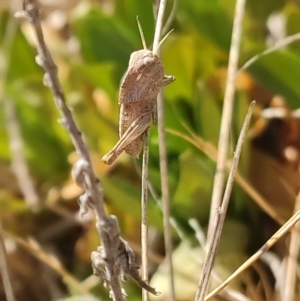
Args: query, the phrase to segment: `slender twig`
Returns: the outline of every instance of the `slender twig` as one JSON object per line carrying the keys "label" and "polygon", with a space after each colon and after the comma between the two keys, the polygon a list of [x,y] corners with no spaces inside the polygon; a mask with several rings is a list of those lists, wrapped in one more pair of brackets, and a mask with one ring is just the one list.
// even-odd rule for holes
{"label": "slender twig", "polygon": [[[148,212],[147,208],[148,192],[148,170],[149,148],[149,128],[145,131],[144,136],[143,161],[142,170],[142,186],[141,209],[141,249],[142,275],[142,279],[148,284]],[[142,301],[148,301],[148,290],[143,289],[142,292]]]}
{"label": "slender twig", "polygon": [[232,164],[223,198],[221,206],[217,209],[213,232],[213,237],[210,242],[202,272],[199,282],[197,291],[195,301],[203,301],[205,296],[209,281],[212,269],[220,239],[227,210],[234,181],[235,175],[238,165],[243,143],[244,142],[249,125],[252,114],[253,108],[255,104],[254,100],[251,104],[242,127],[232,162]]}
{"label": "slender twig", "polygon": [[[148,209],[147,205],[148,201],[148,173],[149,151],[149,141],[150,127],[148,127],[145,132],[143,136],[144,143],[143,148],[143,153],[142,172],[141,176],[142,184],[141,209],[141,255],[142,275],[142,279],[148,284]],[[146,43],[140,22],[137,16],[137,21],[142,41],[143,47],[145,49],[147,49]],[[148,301],[148,292],[146,289],[142,289],[142,301]]]}
{"label": "slender twig", "polygon": [[2,225],[2,221],[0,219],[0,273],[2,277],[3,286],[6,298],[7,301],[14,301],[16,300],[14,294],[8,268],[7,255],[5,245],[4,237],[4,233]]}
{"label": "slender twig", "polygon": [[12,158],[12,169],[18,181],[18,183],[26,201],[30,208],[36,209],[38,206],[39,198],[35,190],[33,182],[29,172],[29,168],[25,159],[23,141],[18,118],[17,119],[15,106],[12,100],[7,98],[5,95],[4,84],[6,80],[9,65],[11,58],[11,49],[17,28],[16,20],[12,17],[10,17],[7,23],[5,34],[3,40],[2,47],[5,57],[3,63],[0,81],[0,100],[3,100],[4,106],[4,111],[7,129]]}
{"label": "slender twig", "polygon": [[[274,287],[279,296],[279,300],[282,300],[287,301],[287,300],[283,298],[284,285],[285,285],[284,281],[285,275],[285,264],[281,257],[273,252],[271,251],[267,251],[261,255],[260,260],[263,263],[269,268],[272,273],[275,280],[275,284]],[[261,279],[262,283],[266,280]],[[268,291],[269,297],[270,295]]]}
{"label": "slender twig", "polygon": [[86,288],[70,273],[64,268],[56,257],[51,254],[49,254],[44,250],[42,248],[37,242],[31,239],[28,241],[21,238],[13,235],[5,231],[3,231],[6,237],[14,241],[25,250],[29,252],[33,256],[45,264],[53,269],[57,274],[61,276],[64,280],[73,290],[78,292],[82,294],[88,294],[88,288]]}
{"label": "slender twig", "polygon": [[119,251],[119,247],[124,245],[119,236],[119,231],[116,220],[106,214],[104,206],[102,189],[92,167],[91,160],[87,146],[74,120],[70,109],[67,107],[65,97],[58,76],[57,67],[53,61],[51,56],[45,43],[41,26],[39,15],[39,10],[34,0],[24,0],[23,6],[24,11],[18,13],[16,17],[25,17],[32,25],[36,35],[37,41],[38,55],[36,59],[37,63],[41,65],[45,71],[44,82],[52,91],[55,103],[60,112],[62,119],[61,124],[68,130],[77,153],[80,159],[76,163],[73,168],[73,175],[78,184],[85,190],[84,194],[80,197],[80,211],[82,215],[86,213],[89,207],[93,209],[96,216],[96,225],[101,240],[104,259],[106,281],[111,290],[111,295],[114,301],[124,301],[124,296],[120,282],[120,275],[117,271],[121,271],[116,266],[116,261]]}
{"label": "slender twig", "polygon": [[178,0],[173,0],[173,3],[171,11],[166,21],[162,30],[162,35],[164,36],[169,30],[171,25],[174,20],[177,9],[178,4]]}
{"label": "slender twig", "polygon": [[291,44],[299,40],[300,40],[300,33],[296,33],[296,34],[288,36],[281,40],[277,41],[275,45],[258,54],[254,56],[250,59],[240,68],[236,74],[236,77],[239,73],[248,68],[259,59],[263,56],[264,56]]}
{"label": "slender twig", "polygon": [[168,0],[160,0],[158,12],[156,20],[155,35],[154,34],[153,49],[153,53],[156,54],[158,53],[158,46],[160,42],[161,32],[162,31],[164,14],[167,1]]}
{"label": "slender twig", "polygon": [[93,195],[93,199],[97,200],[99,204],[99,218],[105,218],[106,215],[102,198],[103,197],[101,189],[99,187],[99,183],[92,169],[90,156],[87,147],[79,130],[72,116],[71,110],[67,107],[65,98],[57,73],[57,67],[54,63],[45,43],[39,17],[39,11],[34,1],[32,0],[24,0],[24,12],[17,13],[17,17],[25,17],[33,26],[37,39],[38,56],[37,56],[36,60],[38,64],[42,65],[46,73],[45,74],[44,83],[49,86],[53,94],[56,106],[57,106],[61,114],[62,119],[60,121],[63,126],[69,131],[74,145],[80,157],[86,161],[88,165],[88,175],[90,182]]}
{"label": "slender twig", "polygon": [[172,235],[170,215],[170,200],[169,195],[168,172],[167,158],[166,145],[165,128],[164,115],[164,111],[163,98],[161,92],[158,97],[158,129],[159,145],[161,182],[162,200],[163,217],[164,233],[165,247],[166,257],[168,264],[169,285],[170,295],[170,300],[172,301],[176,300],[175,297],[174,279],[173,272],[172,253],[173,249],[172,242]]}
{"label": "slender twig", "polygon": [[[170,203],[169,196],[168,173],[167,156],[166,145],[164,112],[164,108],[163,95],[161,91],[158,96],[158,102],[157,106],[158,114],[158,127],[159,149],[160,164],[161,180],[162,200],[163,214],[164,236],[166,257],[168,267],[170,300],[175,301],[174,275],[173,271],[172,254],[172,234],[170,222]],[[161,0],[160,2],[156,24],[155,34],[153,46],[153,52],[157,55],[159,50],[158,47],[160,40],[165,9],[167,1],[165,0]]]}
{"label": "slender twig", "polygon": [[9,142],[12,156],[12,169],[17,179],[22,192],[27,203],[30,208],[34,210],[38,209],[40,202],[39,197],[35,189],[32,177],[30,175],[29,169],[25,157],[24,150],[24,146],[19,120],[17,116],[16,109],[13,100],[5,98],[5,111],[6,123],[8,131]]}
{"label": "slender twig", "polygon": [[[39,200],[34,188],[32,180],[29,173],[23,150],[23,144],[21,132],[18,120],[15,114],[15,108],[14,103],[5,96],[4,84],[6,80],[9,65],[11,58],[11,50],[17,27],[17,25],[14,18],[10,18],[7,23],[5,35],[3,41],[3,50],[5,55],[5,59],[3,62],[0,84],[0,99],[2,99],[4,103],[6,124],[8,129],[8,134],[12,156],[12,168],[26,201],[31,208],[36,208],[38,204]],[[2,278],[3,285],[7,301],[14,301],[15,298],[8,269],[7,258],[4,237],[4,233],[1,219],[0,221],[0,271]]]}
{"label": "slender twig", "polygon": [[188,222],[192,229],[194,230],[196,239],[197,239],[201,248],[204,249],[206,244],[206,240],[205,235],[203,230],[200,226],[197,220],[193,218],[191,219],[189,219]]}
{"label": "slender twig", "polygon": [[17,29],[17,25],[14,18],[10,18],[7,23],[5,34],[3,38],[2,47],[3,54],[5,55],[5,60],[2,60],[1,64],[0,83],[0,100],[2,100],[4,96],[5,92],[4,90],[5,82],[7,77],[8,69],[11,59],[11,49],[15,35]]}
{"label": "slender twig", "polygon": [[[183,230],[174,217],[170,216],[170,223],[172,227],[177,234],[181,241],[185,243],[190,243],[190,239],[188,238]],[[239,292],[235,290],[227,288],[222,295],[222,296],[233,301],[251,301]],[[201,230],[195,219],[190,219],[189,223],[196,233],[196,237],[203,249],[205,246],[205,239],[204,234]],[[148,180],[148,188],[154,200],[162,212],[162,206],[161,202],[158,198],[158,195],[150,182]],[[191,248],[190,252],[193,257],[202,265],[204,263],[199,261],[198,253],[194,252]],[[213,273],[212,277],[221,284],[221,278],[215,273]],[[159,261],[153,256],[153,262],[162,263]],[[141,170],[138,169],[139,175]],[[149,260],[150,258],[152,256],[149,256]],[[176,269],[174,272],[176,273]],[[148,254],[151,255],[151,253]]]}
{"label": "slender twig", "polygon": [[224,187],[225,169],[229,140],[229,136],[231,124],[233,107],[235,88],[235,76],[237,69],[239,56],[239,52],[242,28],[242,24],[244,13],[244,8],[246,0],[237,0],[236,4],[232,36],[229,59],[229,64],[227,74],[227,79],[223,107],[223,111],[220,130],[218,146],[218,157],[213,187],[208,230],[207,241],[209,243],[212,237],[212,232],[216,214],[217,214],[216,209],[220,207]]}
{"label": "slender twig", "polygon": [[219,286],[206,296],[205,301],[208,300],[217,294],[225,287],[236,277],[246,269],[252,265],[256,260],[260,258],[260,256],[268,250],[282,237],[300,220],[300,210],[299,210],[266,242],[262,247],[245,262],[233,273]]}
{"label": "slender twig", "polygon": [[[147,259],[148,235],[147,207],[148,185],[148,167],[149,145],[149,130],[148,128],[144,136],[144,149],[143,158],[142,181],[142,206],[141,204],[142,212],[142,250],[142,274],[143,278],[147,283],[148,277],[148,257]],[[166,0],[161,0],[159,6],[158,15],[156,21],[155,33],[154,37],[153,46],[153,53],[159,56],[159,52],[160,38],[162,29],[164,12],[166,4]],[[161,127],[161,119],[160,114],[164,108],[161,109],[159,106],[161,94],[161,92],[158,97],[158,108],[157,106],[158,113],[158,122],[159,130]],[[146,290],[143,290],[143,300],[146,301],[148,300],[148,294]],[[166,194],[164,189],[165,185],[162,182],[162,189],[163,199]],[[168,222],[169,224],[169,214],[167,214]],[[170,235],[170,230],[167,235]],[[162,159],[159,161],[162,162]]]}
{"label": "slender twig", "polygon": [[[206,241],[205,234],[203,230],[196,219],[189,219],[189,224],[195,232],[196,239],[198,240],[200,246],[203,250],[205,249]],[[222,297],[229,300],[234,301],[249,301],[251,300],[242,294],[242,293],[232,289],[228,288],[226,288],[223,292]],[[220,277],[217,273],[216,271],[212,271],[212,278],[220,283],[222,282]],[[199,258],[199,254],[195,252],[193,252],[193,254],[200,263],[202,265],[203,262],[200,262]]]}
{"label": "slender twig", "polygon": [[[300,224],[296,224],[294,229],[291,232],[291,237],[290,242],[287,262],[286,267],[286,271],[284,279],[284,283],[282,287],[284,288],[282,300],[289,301],[293,301],[294,299],[297,275],[297,270],[298,266],[297,261],[300,249]],[[294,213],[300,209],[300,193],[298,193],[295,204]]]}

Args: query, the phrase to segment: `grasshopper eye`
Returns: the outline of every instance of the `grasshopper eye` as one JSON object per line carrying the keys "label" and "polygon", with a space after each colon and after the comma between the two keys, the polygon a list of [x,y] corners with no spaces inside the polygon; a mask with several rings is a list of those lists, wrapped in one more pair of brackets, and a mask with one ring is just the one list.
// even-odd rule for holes
{"label": "grasshopper eye", "polygon": [[153,57],[147,56],[143,58],[143,65],[147,65],[153,62],[154,58],[153,60]]}

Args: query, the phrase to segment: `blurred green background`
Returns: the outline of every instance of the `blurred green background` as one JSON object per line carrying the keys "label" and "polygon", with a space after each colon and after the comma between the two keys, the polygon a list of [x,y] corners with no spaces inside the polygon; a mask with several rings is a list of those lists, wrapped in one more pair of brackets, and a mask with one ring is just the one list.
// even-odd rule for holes
{"label": "blurred green background", "polygon": [[[81,192],[70,177],[71,166],[77,158],[68,134],[59,123],[60,116],[54,105],[51,93],[42,83],[43,71],[35,62],[36,51],[32,28],[26,21],[13,18],[13,13],[20,8],[7,1],[2,1],[0,8],[0,197],[0,216],[6,231],[20,238],[34,237],[44,250],[55,254],[71,274],[82,281],[91,275],[89,254],[99,244],[92,217],[81,223],[77,217],[78,206],[76,201]],[[149,48],[153,39],[155,22],[153,12],[157,9],[150,0],[57,1],[40,1],[45,39],[56,64],[68,104],[89,146],[95,170],[102,184],[108,211],[118,216],[122,233],[138,250],[140,243],[140,182],[141,160],[134,160],[124,154],[109,168],[100,159],[118,141],[118,88],[132,52],[141,49],[142,45],[136,22],[138,14]],[[176,76],[176,81],[164,89],[164,96],[172,215],[193,245],[194,232],[188,224],[188,218],[195,218],[204,228],[208,221],[215,162],[184,137],[185,135],[197,144],[197,136],[217,147],[231,37],[235,0],[178,0],[175,15],[165,33],[170,29],[175,29],[162,46],[162,60],[166,73]],[[296,118],[266,120],[262,116],[262,110],[267,107],[279,107],[290,113],[300,107],[300,43],[296,42],[257,59],[250,67],[238,73],[231,136],[230,158],[250,102],[255,99],[257,103],[248,139],[245,143],[240,168],[241,175],[249,181],[251,189],[257,189],[284,221],[291,215],[300,183],[298,171],[300,144],[300,126]],[[251,58],[272,46],[285,37],[300,32],[300,5],[297,1],[279,0],[265,1],[253,0],[247,2],[243,26],[239,68]],[[222,239],[233,248],[226,251],[240,258],[260,245],[278,226],[272,219],[262,219],[264,213],[238,184],[234,189],[227,218],[231,232]],[[33,246],[30,251],[20,248],[8,255],[13,277],[20,284],[15,289],[19,300],[52,300],[79,292],[65,277],[62,285],[59,276],[31,256]],[[149,214],[150,232],[156,233],[150,248],[154,254],[153,272],[163,256],[162,217],[160,206],[160,179],[157,128],[151,126],[149,170],[149,180],[155,193],[149,197]],[[30,176],[17,164],[14,170],[26,178],[17,177],[10,168],[23,154]],[[126,286],[131,300],[140,300],[140,290],[132,283]],[[25,195],[22,185],[27,187],[32,182],[35,194]],[[96,285],[93,293],[107,299],[107,293]],[[168,1],[165,17],[167,21],[173,7],[173,1]],[[193,293],[183,292],[186,300],[193,299]],[[174,231],[174,245],[182,244]],[[196,290],[197,280],[193,280],[192,285]],[[189,252],[183,248],[182,258]],[[28,258],[28,265],[21,258]],[[198,280],[198,271],[194,275]]]}

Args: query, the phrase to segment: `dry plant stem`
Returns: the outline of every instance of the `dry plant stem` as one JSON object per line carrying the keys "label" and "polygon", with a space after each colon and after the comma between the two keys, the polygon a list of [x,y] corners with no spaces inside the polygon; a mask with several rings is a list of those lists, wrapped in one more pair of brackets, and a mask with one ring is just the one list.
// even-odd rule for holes
{"label": "dry plant stem", "polygon": [[2,221],[0,219],[0,272],[2,280],[4,290],[6,298],[7,301],[14,301],[16,300],[13,292],[12,283],[9,275],[7,259],[7,255],[5,245],[4,237],[4,233],[2,225]]}
{"label": "dry plant stem", "polygon": [[[245,285],[247,286],[247,291],[250,292],[249,297],[252,297],[252,300],[255,300],[256,292],[262,288],[260,288],[261,286],[264,290],[265,298],[265,300],[273,300],[274,291],[274,287],[272,283],[270,283],[270,276],[268,272],[265,268],[261,263],[254,262],[252,265],[253,271],[257,274],[259,278],[261,283],[260,287],[254,284],[250,277],[250,272],[247,276],[245,275],[247,283],[246,281]],[[264,260],[262,262],[266,263]]]}
{"label": "dry plant stem", "polygon": [[[148,181],[148,189],[152,197],[157,204],[159,209],[163,212],[162,208],[162,204],[160,200],[159,199],[158,194],[155,190],[151,182]],[[170,223],[173,228],[177,234],[180,239],[183,240],[185,239],[185,234],[176,221],[171,215],[170,217]],[[161,263],[163,261],[160,261],[158,262],[153,259],[151,260],[157,263]],[[138,168],[137,170],[140,175],[140,171]],[[150,260],[151,253],[149,253],[149,258]],[[139,167],[137,166],[136,166],[137,168]]]}
{"label": "dry plant stem", "polygon": [[[161,180],[162,199],[163,219],[164,231],[164,235],[166,258],[168,264],[169,286],[169,295],[171,301],[176,301],[175,295],[174,280],[173,270],[172,255],[172,235],[170,221],[170,204],[169,195],[168,174],[167,157],[166,144],[165,129],[164,112],[163,95],[161,91],[158,96],[157,111],[158,109],[158,127],[159,149],[160,162]],[[158,55],[158,47],[160,39],[162,28],[164,13],[167,1],[165,0],[161,0],[159,5],[158,14],[156,22],[156,26],[153,47],[153,52]]]}
{"label": "dry plant stem", "polygon": [[12,156],[12,169],[17,179],[22,192],[27,203],[30,208],[34,210],[38,209],[40,201],[37,193],[35,189],[33,181],[30,175],[29,169],[26,161],[24,151],[24,147],[21,130],[14,103],[11,99],[5,99],[5,110],[6,124],[8,129],[8,133],[10,148]]}
{"label": "dry plant stem", "polygon": [[209,244],[212,237],[212,233],[216,214],[216,209],[220,207],[224,185],[225,171],[229,141],[229,136],[231,124],[235,89],[235,76],[237,69],[239,56],[239,52],[242,28],[242,24],[244,13],[245,0],[237,0],[236,4],[230,51],[230,52],[226,86],[223,106],[223,110],[220,131],[218,146],[218,156],[216,170],[213,187],[208,230],[207,239],[207,243]]}
{"label": "dry plant stem", "polygon": [[[284,285],[285,269],[283,265],[282,259],[276,254],[271,251],[266,251],[268,252],[263,253],[260,258],[260,261],[268,267],[273,275],[275,283],[275,287],[276,293],[278,296],[278,300],[285,300],[282,298],[284,289],[283,288]],[[264,287],[266,298],[266,300],[270,300],[274,299],[271,297],[274,293],[274,288],[271,288],[271,293],[270,295],[270,290],[268,287],[268,292],[265,287]],[[267,284],[266,279],[264,279],[259,275],[262,286]],[[253,269],[255,265],[257,270],[257,265],[252,264]],[[268,284],[271,285],[273,284]]]}
{"label": "dry plant stem", "polygon": [[[147,207],[148,185],[148,168],[149,146],[149,129],[147,129],[144,138],[144,150],[143,159],[142,182],[142,270],[143,278],[147,283],[148,277],[148,258],[147,254],[148,240],[148,235],[147,231],[148,226],[147,217]],[[154,40],[153,45],[153,53],[158,56],[158,49],[162,28],[164,12],[166,4],[166,1],[162,0],[159,5],[158,15],[156,20],[156,24]],[[148,300],[148,295],[147,291],[143,289],[143,300],[146,301]],[[158,115],[158,125],[160,129],[160,121]],[[158,113],[160,110],[158,106]]]}
{"label": "dry plant stem", "polygon": [[[269,202],[261,196],[241,174],[237,170],[236,175],[236,181],[260,207],[273,219],[281,225],[282,225],[287,221],[283,217],[279,216],[272,206],[269,205]],[[208,156],[211,160],[216,161],[217,159],[217,149],[210,143],[206,142],[200,137],[193,133],[188,127],[184,125],[185,127],[192,136],[190,137],[177,131],[169,129],[167,131],[172,134],[177,136],[189,142],[197,148]],[[231,162],[229,159],[226,164],[226,170],[228,171],[230,170]]]}
{"label": "dry plant stem", "polygon": [[[196,219],[189,219],[189,224],[195,232],[196,239],[197,239],[201,248],[204,249],[205,247],[206,241],[205,234],[203,230],[200,226]],[[228,288],[227,289],[223,291],[221,296],[226,300],[235,301],[250,301],[250,299],[245,296],[241,293],[235,290]],[[217,273],[215,272],[217,271],[212,271],[212,276],[214,280],[219,282],[220,283],[221,283],[221,279]],[[192,254],[200,264],[202,264],[197,253],[192,251]]]}
{"label": "dry plant stem", "polygon": [[282,237],[300,220],[300,210],[298,210],[276,233],[253,255],[245,262],[233,273],[219,286],[206,296],[205,301],[208,300],[217,294],[225,287],[236,277],[246,269],[252,265],[261,255],[267,251]]}
{"label": "dry plant stem", "polygon": [[[148,212],[147,208],[148,192],[148,170],[149,148],[149,135],[150,127],[145,131],[144,136],[143,161],[142,170],[142,187],[141,210],[141,244],[142,254],[141,258],[142,264],[142,279],[148,284]],[[148,291],[142,288],[142,301],[148,301]]]}
{"label": "dry plant stem", "polygon": [[201,248],[204,249],[206,244],[206,240],[205,235],[203,230],[200,226],[197,220],[193,218],[191,219],[189,219],[188,222],[192,229],[194,230],[196,239],[197,239]]}
{"label": "dry plant stem", "polygon": [[[251,300],[240,293],[236,291],[231,289],[227,289],[224,293],[224,298],[233,301],[249,301]],[[192,219],[193,220],[189,220],[189,222],[190,226],[194,229],[196,233],[196,237],[198,240],[202,248],[206,247],[205,246],[205,236],[201,229],[200,228],[199,224],[197,224],[196,220]],[[170,217],[170,223],[172,227],[175,231],[182,242],[185,242],[190,243],[190,242],[183,230],[180,227],[176,221],[173,217]],[[152,196],[159,207],[162,211],[160,199],[159,201],[158,199],[158,195],[154,190],[150,182],[148,180],[148,188]],[[162,263],[162,258],[156,257],[156,255],[154,254],[149,253],[149,260],[158,264]],[[194,256],[196,260],[199,260],[198,256],[199,255],[194,252],[191,251],[193,257]],[[217,281],[221,282],[220,278],[216,275],[212,275]],[[132,248],[137,251],[137,247],[136,248]]]}
{"label": "dry plant stem", "polygon": [[254,100],[251,104],[242,127],[234,155],[231,168],[228,179],[221,207],[217,209],[214,227],[213,232],[213,237],[210,242],[205,261],[203,266],[203,270],[199,282],[195,300],[198,301],[203,301],[206,293],[212,269],[220,239],[227,210],[234,181],[235,174],[237,169],[242,148],[243,142],[244,142],[249,125],[252,114],[253,108],[255,103]]}
{"label": "dry plant stem", "polygon": [[158,97],[158,130],[159,146],[160,164],[161,180],[162,202],[164,233],[165,248],[166,256],[168,264],[169,286],[170,296],[170,300],[176,300],[175,296],[174,279],[173,267],[172,256],[173,247],[172,246],[172,235],[170,215],[170,200],[169,195],[168,172],[167,156],[166,145],[165,126],[164,115],[164,110],[163,97],[161,92]]}
{"label": "dry plant stem", "polygon": [[[294,300],[295,290],[297,279],[297,267],[298,269],[297,259],[299,254],[300,246],[300,224],[296,224],[294,229],[292,229],[290,242],[287,262],[286,269],[285,282],[283,286],[284,287],[283,296],[282,300],[288,301],[292,301]],[[298,193],[295,204],[295,208],[294,210],[295,212],[299,210],[300,208],[300,193]]]}
{"label": "dry plant stem", "polygon": [[261,208],[264,211],[273,219],[280,225],[283,225],[286,221],[286,219],[278,214],[278,213],[275,209],[271,204],[271,203],[266,200],[249,182],[237,171],[236,177],[236,181],[244,190]]}
{"label": "dry plant stem", "polygon": [[158,13],[156,21],[156,25],[154,38],[153,45],[153,53],[157,55],[158,53],[158,46],[160,42],[160,39],[163,26],[163,21],[165,9],[167,1],[168,0],[160,0],[159,6]]}
{"label": "dry plant stem", "polygon": [[5,231],[5,236],[15,241],[19,245],[27,251],[33,256],[53,269],[57,274],[61,276],[64,280],[73,290],[78,292],[82,294],[87,294],[89,289],[84,289],[86,288],[66,270],[61,265],[59,261],[52,255],[50,255],[46,252],[33,240],[27,241],[21,238],[15,236],[6,232]]}
{"label": "dry plant stem", "polygon": [[17,27],[16,21],[12,16],[8,21],[3,42],[3,46],[2,48],[6,59],[3,62],[0,86],[0,99],[3,99],[5,112],[4,112],[8,131],[8,135],[12,158],[12,169],[18,181],[20,187],[28,206],[35,209],[38,207],[39,199],[34,187],[25,158],[24,151],[23,141],[18,119],[16,115],[15,107],[13,102],[5,97],[4,84],[6,80],[7,72],[11,57],[11,50]]}
{"label": "dry plant stem", "polygon": [[19,17],[25,17],[33,26],[37,39],[38,56],[37,61],[45,69],[45,82],[50,88],[53,94],[55,103],[62,117],[61,123],[69,132],[77,153],[78,155],[84,163],[84,179],[86,191],[86,203],[81,205],[81,209],[83,214],[86,212],[88,205],[93,208],[97,219],[96,225],[101,239],[102,245],[105,251],[106,261],[106,266],[109,276],[112,299],[115,301],[123,301],[124,298],[118,275],[114,272],[114,253],[113,246],[106,232],[109,227],[110,220],[106,214],[104,206],[102,189],[100,187],[99,181],[96,177],[92,167],[88,149],[78,128],[72,116],[71,110],[67,107],[65,97],[60,84],[57,73],[57,67],[54,63],[45,43],[39,17],[39,11],[34,1],[32,0],[25,0],[23,3],[24,12],[18,14]]}
{"label": "dry plant stem", "polygon": [[11,50],[13,42],[17,28],[17,25],[14,18],[12,17],[11,16],[9,20],[8,20],[5,32],[3,39],[1,52],[5,57],[5,59],[1,61],[0,85],[0,100],[4,99],[5,92],[4,85],[6,81],[8,69],[9,63],[10,65],[11,55]]}
{"label": "dry plant stem", "polygon": [[69,132],[73,143],[79,156],[85,160],[89,165],[88,173],[92,187],[93,195],[100,205],[97,206],[99,218],[105,218],[106,216],[102,199],[102,192],[99,186],[98,181],[92,169],[91,162],[88,150],[81,133],[77,127],[71,113],[70,109],[67,107],[65,97],[60,84],[57,73],[57,67],[54,63],[45,43],[39,17],[38,9],[34,1],[30,0],[25,0],[24,2],[25,16],[33,26],[37,39],[38,56],[37,60],[42,66],[46,72],[45,77],[46,84],[49,85],[54,97],[55,103],[61,114],[62,118],[60,122]]}
{"label": "dry plant stem", "polygon": [[179,0],[173,0],[173,5],[170,13],[166,21],[162,30],[162,35],[164,36],[169,30],[171,25],[174,20],[176,11],[177,11],[178,1]]}
{"label": "dry plant stem", "polygon": [[[224,298],[233,301],[250,301],[250,299],[246,297],[239,292],[231,289],[227,289],[222,296],[224,295]],[[190,242],[183,230],[180,227],[176,221],[173,217],[170,217],[170,221],[171,225],[175,231],[182,242],[185,242],[190,243]],[[205,246],[205,237],[196,221],[192,219],[193,220],[189,220],[190,226],[194,229],[197,234],[197,240],[201,236],[199,243],[203,249]],[[162,210],[161,206],[161,202],[158,199],[157,193],[154,190],[151,184],[151,183],[148,182],[148,188],[152,196],[158,205],[161,210]],[[162,258],[159,258],[155,256],[151,256],[151,253],[149,253],[149,260],[159,264],[162,262]],[[196,260],[199,260],[198,256],[199,255],[194,252],[191,251],[192,255],[193,256],[194,256]],[[213,277],[218,281],[221,282],[220,278],[216,275],[214,273]],[[202,233],[197,233],[200,231]]]}

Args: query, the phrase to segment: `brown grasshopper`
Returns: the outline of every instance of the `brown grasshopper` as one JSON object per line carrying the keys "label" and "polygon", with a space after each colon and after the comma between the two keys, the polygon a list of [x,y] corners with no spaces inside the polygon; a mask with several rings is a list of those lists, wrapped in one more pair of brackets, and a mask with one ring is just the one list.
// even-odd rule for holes
{"label": "brown grasshopper", "polygon": [[[152,119],[154,125],[157,125],[157,97],[162,87],[167,85],[175,80],[174,76],[170,76],[164,75],[164,69],[158,56],[151,51],[147,49],[144,37],[139,22],[138,24],[144,49],[136,51],[131,54],[127,71],[121,83],[119,94],[120,113],[119,122],[119,140],[116,144],[107,154],[103,156],[102,161],[107,164],[112,164],[123,151],[135,158],[138,158],[141,151],[142,142],[143,138],[143,134],[150,125]],[[158,46],[159,47],[165,39],[165,37]]]}

